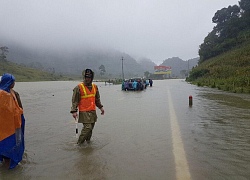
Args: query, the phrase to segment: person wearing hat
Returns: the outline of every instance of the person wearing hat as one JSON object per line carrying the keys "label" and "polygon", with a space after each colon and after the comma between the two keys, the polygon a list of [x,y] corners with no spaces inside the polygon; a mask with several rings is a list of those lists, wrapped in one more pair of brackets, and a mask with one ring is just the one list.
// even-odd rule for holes
{"label": "person wearing hat", "polygon": [[[77,119],[78,117],[78,123],[83,123],[83,127],[81,131],[80,135],[78,139],[77,144],[81,144],[85,142],[89,143],[92,136],[92,132],[94,127],[97,120],[96,106],[100,109],[101,113],[101,115],[104,115],[104,109],[100,99],[100,94],[97,86],[93,83],[92,83],[94,76],[94,72],[90,69],[86,69],[83,73],[84,81],[76,86],[73,90],[71,111],[73,118]],[[78,110],[79,112],[79,117],[78,114]]]}

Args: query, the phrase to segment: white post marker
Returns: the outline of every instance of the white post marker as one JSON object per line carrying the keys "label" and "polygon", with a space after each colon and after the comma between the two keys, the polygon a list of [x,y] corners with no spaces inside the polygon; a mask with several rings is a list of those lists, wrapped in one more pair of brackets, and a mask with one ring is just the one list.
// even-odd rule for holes
{"label": "white post marker", "polygon": [[79,119],[75,118],[75,125],[76,129],[75,130],[76,134],[76,138],[78,138],[78,120]]}

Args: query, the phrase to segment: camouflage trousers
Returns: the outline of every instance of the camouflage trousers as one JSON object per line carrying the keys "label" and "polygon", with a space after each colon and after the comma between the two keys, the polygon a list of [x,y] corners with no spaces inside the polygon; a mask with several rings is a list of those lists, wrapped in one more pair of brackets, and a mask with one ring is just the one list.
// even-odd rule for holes
{"label": "camouflage trousers", "polygon": [[88,143],[89,142],[92,136],[92,132],[94,128],[95,124],[96,123],[83,123],[83,127],[81,131],[81,133],[78,140],[77,144],[81,144],[84,143],[85,139]]}

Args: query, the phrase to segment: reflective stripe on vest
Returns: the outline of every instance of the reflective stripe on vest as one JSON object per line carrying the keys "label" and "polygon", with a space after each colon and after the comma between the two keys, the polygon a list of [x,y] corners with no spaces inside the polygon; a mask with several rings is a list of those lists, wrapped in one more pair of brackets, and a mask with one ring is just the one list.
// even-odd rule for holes
{"label": "reflective stripe on vest", "polygon": [[94,90],[93,94],[87,94],[86,89],[87,87],[84,86],[82,82],[81,84],[80,84],[83,91],[83,96],[81,93],[81,98],[95,97],[96,93],[96,89],[95,84],[92,84],[92,91],[90,93]]}
{"label": "reflective stripe on vest", "polygon": [[80,93],[81,95],[81,99],[78,106],[79,107],[79,111],[86,112],[84,111],[89,111],[96,110],[95,98],[96,92],[96,85],[94,84],[92,84],[92,88],[91,92],[82,82],[81,84],[79,84]]}

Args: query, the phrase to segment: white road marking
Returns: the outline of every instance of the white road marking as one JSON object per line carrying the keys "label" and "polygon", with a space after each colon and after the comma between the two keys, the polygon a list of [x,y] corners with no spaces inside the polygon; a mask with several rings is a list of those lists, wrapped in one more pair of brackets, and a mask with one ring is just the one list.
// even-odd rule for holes
{"label": "white road marking", "polygon": [[168,90],[169,111],[170,113],[170,121],[172,134],[173,152],[175,160],[176,172],[176,179],[181,180],[190,180],[191,178],[190,172],[189,171],[189,167],[187,161],[183,144],[178,123],[178,118],[177,120],[176,114],[174,109],[170,91]]}

